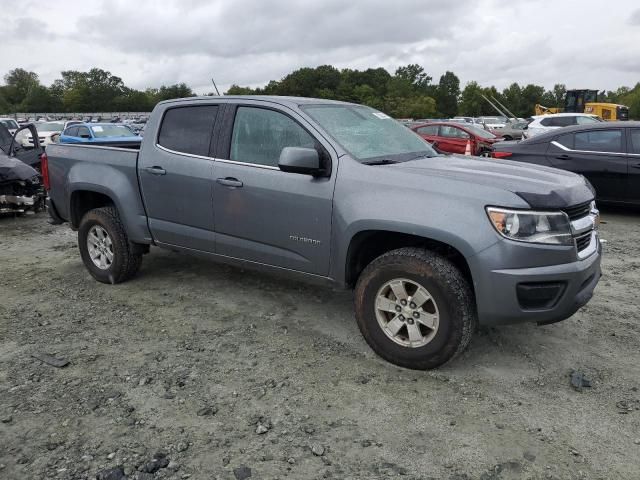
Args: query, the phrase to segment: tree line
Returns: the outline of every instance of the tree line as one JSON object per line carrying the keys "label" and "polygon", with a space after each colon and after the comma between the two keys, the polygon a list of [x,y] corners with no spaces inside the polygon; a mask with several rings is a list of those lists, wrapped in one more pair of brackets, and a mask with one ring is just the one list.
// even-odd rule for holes
{"label": "tree line", "polygon": [[[525,118],[533,114],[535,105],[539,103],[547,107],[564,107],[565,84],[557,84],[550,90],[535,84],[521,85],[515,82],[500,91],[493,86],[485,87],[473,80],[461,88],[460,81],[455,73],[446,71],[436,83],[421,65],[411,64],[397,68],[393,74],[383,68],[355,69],[341,69],[328,65],[297,69],[279,80],[271,80],[266,86],[254,88],[233,84],[225,94],[236,95],[290,95],[334,99],[364,104],[383,111],[397,118],[448,118],[458,115],[472,116],[495,115],[495,111],[483,97],[495,98],[517,116]],[[17,67],[4,75],[5,85],[0,86],[0,113],[27,112],[150,111],[157,102],[166,99],[193,96],[194,92],[184,83],[138,90],[127,87],[121,78],[99,68],[93,68],[87,72],[65,71],[48,87],[41,84],[37,74]],[[613,91],[602,92],[598,100],[629,105],[631,118],[640,118],[640,82],[634,87],[621,87]]]}
{"label": "tree line", "polygon": [[147,89],[143,91],[127,87],[121,78],[99,68],[93,68],[86,72],[69,70],[61,72],[61,78],[57,79],[48,87],[41,84],[38,74],[21,68],[17,68],[8,72],[4,77],[5,84],[0,87],[0,113],[29,112],[84,112],[127,111],[144,112],[151,111],[157,102],[168,99],[195,96],[193,90],[184,83]]}

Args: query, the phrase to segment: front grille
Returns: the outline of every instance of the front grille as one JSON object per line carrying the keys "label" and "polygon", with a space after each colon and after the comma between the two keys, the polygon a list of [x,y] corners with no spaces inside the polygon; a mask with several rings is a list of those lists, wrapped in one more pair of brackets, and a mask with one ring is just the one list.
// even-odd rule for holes
{"label": "front grille", "polygon": [[591,239],[591,231],[589,231],[579,236],[575,237],[576,246],[579,253],[585,249],[589,246]]}
{"label": "front grille", "polygon": [[587,202],[570,207],[569,207],[562,210],[569,216],[570,221],[572,221],[583,217],[589,214],[591,210],[591,202]]}

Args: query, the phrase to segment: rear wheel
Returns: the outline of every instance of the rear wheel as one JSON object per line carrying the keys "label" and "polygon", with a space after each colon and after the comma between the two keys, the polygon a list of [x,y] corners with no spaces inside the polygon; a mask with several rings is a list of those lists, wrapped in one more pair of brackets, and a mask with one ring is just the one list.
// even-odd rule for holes
{"label": "rear wheel", "polygon": [[78,231],[78,242],[82,260],[92,276],[100,282],[113,284],[122,282],[131,278],[137,273],[142,260],[142,256],[129,241],[124,226],[119,218],[116,207],[103,207],[89,211],[82,219]]}
{"label": "rear wheel", "polygon": [[462,274],[450,261],[435,253],[417,248],[401,248],[380,256],[365,268],[357,283],[355,295],[356,318],[361,332],[372,349],[383,358],[399,366],[422,370],[438,367],[464,350],[469,343],[477,321],[474,301],[470,286]]}

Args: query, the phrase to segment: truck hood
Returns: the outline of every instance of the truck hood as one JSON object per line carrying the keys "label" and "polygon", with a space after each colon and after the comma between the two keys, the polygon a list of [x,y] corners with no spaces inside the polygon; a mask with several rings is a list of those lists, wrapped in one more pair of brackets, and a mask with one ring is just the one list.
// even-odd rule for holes
{"label": "truck hood", "polygon": [[589,183],[581,175],[549,167],[517,162],[455,155],[414,160],[386,166],[397,171],[403,171],[410,175],[437,176],[474,184],[478,184],[508,191],[520,196],[533,208],[561,209],[593,200],[594,193]]}

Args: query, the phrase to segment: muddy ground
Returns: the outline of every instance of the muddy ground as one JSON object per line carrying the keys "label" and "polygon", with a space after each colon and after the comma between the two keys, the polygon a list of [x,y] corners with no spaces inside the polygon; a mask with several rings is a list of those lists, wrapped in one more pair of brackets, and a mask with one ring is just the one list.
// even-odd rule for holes
{"label": "muddy ground", "polygon": [[[521,325],[481,330],[466,353],[435,372],[401,370],[377,358],[362,339],[353,320],[352,293],[325,290],[154,249],[145,259],[138,278],[112,287],[94,282],[80,262],[75,235],[68,227],[47,225],[45,215],[0,219],[0,479],[47,479],[122,478],[123,471],[129,479],[276,479],[378,479],[394,477],[413,479],[640,479],[640,212],[605,211],[601,234],[605,240],[604,276],[591,303],[566,322],[548,326]],[[64,369],[46,365],[31,356],[38,353],[52,354],[70,360]],[[570,386],[570,371],[583,372],[593,385],[579,393]]]}

